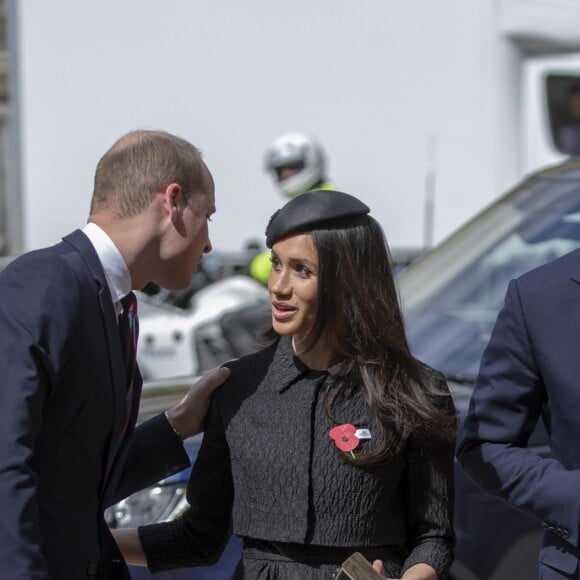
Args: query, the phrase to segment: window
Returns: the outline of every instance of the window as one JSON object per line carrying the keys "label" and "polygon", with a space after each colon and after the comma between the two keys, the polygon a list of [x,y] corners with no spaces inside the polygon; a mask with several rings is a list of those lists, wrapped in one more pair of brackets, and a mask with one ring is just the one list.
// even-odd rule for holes
{"label": "window", "polygon": [[573,156],[580,155],[580,75],[564,74],[549,74],[546,78],[546,96],[550,128],[554,145],[562,153]]}

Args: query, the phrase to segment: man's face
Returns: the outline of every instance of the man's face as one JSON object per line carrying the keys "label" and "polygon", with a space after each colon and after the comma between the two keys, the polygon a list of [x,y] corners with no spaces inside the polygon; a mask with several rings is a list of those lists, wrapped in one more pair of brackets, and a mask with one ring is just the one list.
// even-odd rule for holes
{"label": "man's face", "polygon": [[176,201],[178,215],[171,229],[164,238],[161,253],[163,278],[156,281],[164,287],[171,290],[178,290],[186,288],[190,284],[193,274],[197,271],[198,265],[204,254],[210,252],[212,248],[209,236],[208,223],[215,212],[215,195],[213,178],[205,165],[202,191],[196,193],[188,204],[182,194]]}

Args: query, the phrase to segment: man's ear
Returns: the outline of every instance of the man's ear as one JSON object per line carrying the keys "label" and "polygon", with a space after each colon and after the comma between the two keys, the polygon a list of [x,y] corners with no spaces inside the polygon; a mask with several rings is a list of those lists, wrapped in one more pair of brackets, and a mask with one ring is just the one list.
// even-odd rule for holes
{"label": "man's ear", "polygon": [[176,222],[180,215],[183,202],[183,191],[181,187],[178,183],[171,183],[163,190],[163,203],[166,210],[171,219],[172,222]]}

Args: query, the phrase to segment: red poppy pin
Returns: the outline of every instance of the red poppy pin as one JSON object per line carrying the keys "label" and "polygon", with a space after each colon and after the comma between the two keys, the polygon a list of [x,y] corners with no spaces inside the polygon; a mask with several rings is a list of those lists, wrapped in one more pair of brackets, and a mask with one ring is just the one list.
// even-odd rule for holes
{"label": "red poppy pin", "polygon": [[354,425],[346,423],[334,427],[329,431],[329,435],[333,440],[338,449],[351,455],[353,459],[357,459],[353,451],[359,445],[359,439],[356,434],[356,429]]}

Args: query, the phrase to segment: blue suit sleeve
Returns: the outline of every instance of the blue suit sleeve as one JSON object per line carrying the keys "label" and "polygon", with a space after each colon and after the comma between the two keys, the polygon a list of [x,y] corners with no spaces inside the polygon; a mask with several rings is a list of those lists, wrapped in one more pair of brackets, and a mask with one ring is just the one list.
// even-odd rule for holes
{"label": "blue suit sleeve", "polygon": [[174,432],[163,414],[159,414],[138,426],[133,433],[127,447],[124,459],[123,470],[120,476],[118,486],[107,494],[107,504],[111,505],[127,497],[134,492],[154,484],[160,480],[189,467],[190,462],[182,441]]}
{"label": "blue suit sleeve", "polygon": [[503,499],[511,505],[543,521],[544,525],[555,530],[573,546],[578,544],[578,519],[580,511],[580,471],[568,469],[554,458],[543,458],[527,449],[528,440],[538,420],[547,397],[546,388],[536,362],[533,342],[530,338],[517,280],[512,281],[508,288],[504,307],[498,316],[490,341],[485,351],[458,447],[457,456],[465,471],[486,491]]}

